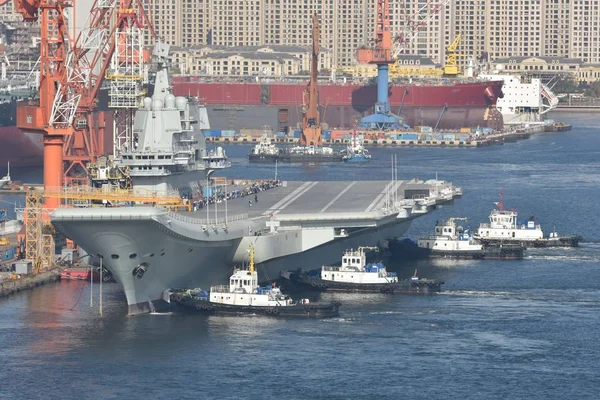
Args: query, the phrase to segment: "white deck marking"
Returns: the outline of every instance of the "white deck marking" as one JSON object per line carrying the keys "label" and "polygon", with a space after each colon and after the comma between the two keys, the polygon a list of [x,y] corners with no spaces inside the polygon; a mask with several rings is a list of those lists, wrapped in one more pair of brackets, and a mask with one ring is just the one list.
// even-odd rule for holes
{"label": "white deck marking", "polygon": [[278,214],[280,212],[296,200],[302,196],[320,182],[317,182],[319,181],[315,182],[307,182],[309,186],[302,185],[302,190],[294,196],[286,201],[284,204],[279,205],[279,206],[276,210],[269,212],[274,215]]}
{"label": "white deck marking", "polygon": [[384,188],[380,194],[373,200],[365,210],[364,212],[368,212],[372,210],[375,206],[377,204],[379,204],[380,200],[385,196],[389,188],[393,183],[391,180]]}
{"label": "white deck marking", "polygon": [[[390,188],[390,196],[393,196],[393,192],[394,194],[404,182],[402,181],[397,181],[393,188]],[[373,208],[378,209],[382,208],[385,203],[386,199],[384,195],[384,198],[381,198],[378,204]],[[393,197],[391,197],[390,200],[391,203],[393,201]]]}
{"label": "white deck marking", "polygon": [[320,213],[323,213],[332,205],[343,195],[354,185],[358,182],[357,181],[353,181],[343,190],[335,197],[324,207],[320,210]]}
{"label": "white deck marking", "polygon": [[311,184],[313,182],[307,181],[309,182],[306,182],[290,193],[278,202],[276,203],[263,213],[263,215],[268,215],[272,212],[280,207],[280,206],[298,193],[302,191],[305,187]]}

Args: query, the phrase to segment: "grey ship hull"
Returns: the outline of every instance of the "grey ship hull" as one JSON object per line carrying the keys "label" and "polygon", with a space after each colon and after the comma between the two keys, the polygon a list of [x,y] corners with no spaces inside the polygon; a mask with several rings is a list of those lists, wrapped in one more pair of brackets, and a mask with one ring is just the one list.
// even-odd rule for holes
{"label": "grey ship hull", "polygon": [[[211,285],[227,283],[233,265],[246,259],[249,246],[254,244],[259,276],[262,280],[276,279],[282,270],[314,268],[338,261],[344,249],[367,245],[377,245],[388,239],[401,236],[408,230],[413,219],[433,209],[436,204],[452,202],[453,196],[430,198],[392,210],[384,210],[381,206],[387,196],[385,187],[396,186],[398,191],[407,191],[408,186],[402,190],[403,183],[371,182],[362,184],[374,186],[369,195],[354,182],[323,182],[320,188],[326,192],[320,203],[306,193],[317,193],[317,182],[307,182],[259,193],[259,204],[263,208],[252,207],[253,214],[241,217],[228,217],[228,223],[224,222],[222,204],[216,212],[219,221],[192,219],[189,215],[175,214],[149,207],[86,209],[58,209],[51,218],[57,228],[91,254],[103,257],[104,264],[124,290],[131,314],[151,311],[152,307],[159,309],[166,305],[162,295],[168,288],[195,287],[209,289]],[[249,210],[247,199],[231,200],[230,212]],[[310,208],[316,209],[317,213],[309,213],[305,204],[296,201],[303,196],[311,200]],[[338,202],[333,193],[349,194],[350,201]],[[146,270],[140,278],[136,276],[141,264]],[[358,195],[363,192],[362,200],[352,196],[353,190]],[[201,211],[192,215],[197,218],[204,215]],[[277,227],[266,228],[269,222]]]}

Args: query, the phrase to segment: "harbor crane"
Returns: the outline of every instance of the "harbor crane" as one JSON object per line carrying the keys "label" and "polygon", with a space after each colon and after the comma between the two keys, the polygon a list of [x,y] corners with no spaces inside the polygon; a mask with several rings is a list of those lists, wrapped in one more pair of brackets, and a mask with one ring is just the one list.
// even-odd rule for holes
{"label": "harbor crane", "polygon": [[392,35],[390,21],[390,9],[389,0],[377,0],[375,24],[375,35],[374,46],[361,48],[357,52],[357,61],[362,64],[377,64],[377,101],[375,105],[373,114],[363,117],[360,122],[360,128],[365,129],[386,130],[403,128],[407,127],[402,117],[396,115],[391,112],[388,97],[389,65],[397,63],[398,57],[406,48],[409,42],[418,36],[419,32],[426,28],[428,24],[435,16],[451,0],[428,1],[418,9],[415,14],[407,18],[407,21],[403,24],[402,31],[393,38]]}
{"label": "harbor crane", "polygon": [[312,18],[312,46],[311,61],[310,80],[304,91],[304,102],[308,104],[307,108],[304,113],[301,137],[298,143],[303,146],[321,146],[323,143],[321,122],[320,113],[318,108],[319,100],[317,85],[319,47],[320,32],[317,13],[315,12]]}
{"label": "harbor crane", "polygon": [[[65,176],[68,183],[75,181],[87,183],[86,164],[103,152],[105,121],[104,112],[96,112],[98,95],[114,54],[118,54],[117,63],[138,64],[141,57],[141,46],[135,47],[125,39],[132,30],[150,27],[152,37],[156,35],[147,20],[141,0],[95,0],[90,11],[88,27],[74,40],[68,29],[66,13],[75,6],[74,0],[14,0],[16,11],[21,14],[25,22],[41,22],[39,99],[17,107],[17,126],[25,132],[43,134],[44,154],[44,187],[53,189],[61,187]],[[56,208],[59,200],[48,196],[44,201],[46,208]]]}

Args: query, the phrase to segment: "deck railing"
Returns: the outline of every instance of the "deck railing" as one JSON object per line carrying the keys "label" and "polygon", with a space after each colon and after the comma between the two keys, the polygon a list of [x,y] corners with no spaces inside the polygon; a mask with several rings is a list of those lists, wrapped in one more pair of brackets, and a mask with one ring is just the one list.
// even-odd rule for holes
{"label": "deck railing", "polygon": [[249,215],[247,213],[234,215],[230,216],[221,218],[213,219],[204,219],[193,217],[170,211],[165,210],[166,214],[170,217],[177,220],[188,223],[198,225],[221,225],[237,221],[245,220],[249,219]]}

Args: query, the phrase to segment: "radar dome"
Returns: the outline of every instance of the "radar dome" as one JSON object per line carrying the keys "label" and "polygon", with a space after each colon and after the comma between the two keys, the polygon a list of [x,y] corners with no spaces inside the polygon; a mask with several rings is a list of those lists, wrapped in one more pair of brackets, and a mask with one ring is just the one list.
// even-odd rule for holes
{"label": "radar dome", "polygon": [[153,100],[149,97],[145,97],[143,101],[143,104],[146,109],[151,109],[152,101]]}
{"label": "radar dome", "polygon": [[185,97],[179,96],[177,98],[176,96],[175,103],[176,105],[178,110],[183,111],[186,109],[188,101]]}
{"label": "radar dome", "polygon": [[175,97],[174,95],[169,93],[165,97],[165,108],[170,109],[174,109],[175,107]]}
{"label": "radar dome", "polygon": [[163,108],[163,104],[162,100],[156,99],[154,101],[153,99],[152,109],[155,111],[160,110]]}

